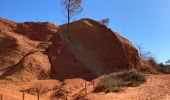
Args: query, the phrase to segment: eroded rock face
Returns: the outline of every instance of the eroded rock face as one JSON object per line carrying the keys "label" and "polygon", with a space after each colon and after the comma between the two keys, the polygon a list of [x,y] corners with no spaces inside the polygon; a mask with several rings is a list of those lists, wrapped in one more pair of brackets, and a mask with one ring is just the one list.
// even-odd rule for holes
{"label": "eroded rock face", "polygon": [[5,69],[11,66],[16,64],[16,63],[20,61],[21,58],[29,52],[33,50],[37,50],[36,46],[37,42],[31,41],[29,39],[25,38],[22,36],[9,31],[5,31],[1,30],[0,33],[0,63],[1,67],[0,65],[1,70],[4,69]]}
{"label": "eroded rock face", "polygon": [[17,24],[16,22],[11,21],[1,18],[0,19],[0,30],[2,30],[13,31]]}
{"label": "eroded rock face", "polygon": [[[21,25],[25,26],[20,28],[22,29],[19,29],[18,25],[19,25],[19,27],[21,23],[16,23],[8,20],[2,19],[0,19],[0,78],[3,79],[10,79],[14,81],[18,80],[19,81],[27,81],[50,78],[51,66],[49,61],[48,56],[43,53],[48,46],[51,43],[46,40],[51,37],[48,37],[54,35],[57,30],[57,26],[51,23],[40,23],[28,23],[28,25],[24,23]],[[37,31],[41,32],[40,34],[36,33]],[[39,35],[40,39],[35,37]],[[38,52],[34,54],[30,53],[33,52]],[[24,33],[19,33],[19,32],[23,32]]]}
{"label": "eroded rock face", "polygon": [[62,80],[67,79],[76,78],[91,79],[95,77],[96,77],[96,75],[92,73],[92,71],[87,68],[76,58],[75,57],[69,50],[63,41],[59,41],[57,42],[53,42],[53,45],[49,46],[48,51],[47,49],[47,53],[49,57],[51,63],[53,75],[52,77],[56,79]]}
{"label": "eroded rock face", "polygon": [[[69,33],[66,25],[59,26],[59,32],[58,27],[51,23],[45,22],[33,22],[17,23],[8,21],[4,19],[0,19],[0,65],[0,78],[6,78],[14,80],[18,80],[29,81],[32,79],[44,79],[49,78],[49,74],[52,68],[52,78],[62,80],[72,78],[82,78],[88,80],[107,73],[133,68],[137,68],[139,61],[138,53],[134,46],[127,40],[119,35],[118,33],[113,32],[105,26],[100,24],[94,20],[88,19],[84,19],[71,23],[70,26]],[[37,52],[33,54],[29,52]],[[26,73],[26,75],[23,74]]]}
{"label": "eroded rock face", "polygon": [[22,59],[21,60],[19,63],[14,66],[13,67],[15,68],[10,68],[8,71],[3,74],[3,75],[7,74],[6,75],[4,78],[9,80],[22,81],[28,81],[39,80],[48,79],[50,78],[51,70],[51,66],[47,55],[45,55],[41,52],[33,52],[27,55]]}
{"label": "eroded rock face", "polygon": [[71,23],[69,27],[70,27],[69,31],[68,33],[67,26],[68,25],[65,25],[59,26],[59,30],[58,35],[60,36],[61,40],[56,42],[54,38],[53,41],[53,45],[49,47],[48,52],[49,57],[51,61],[52,68],[55,74],[57,79],[61,79],[74,78],[78,76],[87,79],[92,78],[90,77],[95,77],[95,75],[100,75],[111,72],[124,70],[127,69],[133,68],[137,68],[137,67],[139,63],[139,58],[137,50],[135,48],[129,41],[122,37],[117,33],[113,32],[109,29],[103,25],[99,24],[99,23],[89,19],[82,19],[82,20]]}
{"label": "eroded rock face", "polygon": [[23,23],[19,23],[16,25],[15,32],[18,33],[19,33],[26,36],[32,40],[44,41],[48,41],[54,34],[55,33],[57,32],[57,28],[54,24],[47,22],[27,22]]}

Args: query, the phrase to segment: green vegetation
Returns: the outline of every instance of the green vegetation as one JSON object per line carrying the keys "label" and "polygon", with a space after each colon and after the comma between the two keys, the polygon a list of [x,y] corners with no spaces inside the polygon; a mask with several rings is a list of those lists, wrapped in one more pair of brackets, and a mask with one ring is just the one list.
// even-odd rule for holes
{"label": "green vegetation", "polygon": [[105,93],[112,92],[118,92],[124,87],[134,87],[138,86],[146,81],[145,77],[139,73],[134,71],[123,71],[121,72],[115,73],[108,75],[105,76],[101,78],[99,82],[94,90],[94,92],[107,92]]}

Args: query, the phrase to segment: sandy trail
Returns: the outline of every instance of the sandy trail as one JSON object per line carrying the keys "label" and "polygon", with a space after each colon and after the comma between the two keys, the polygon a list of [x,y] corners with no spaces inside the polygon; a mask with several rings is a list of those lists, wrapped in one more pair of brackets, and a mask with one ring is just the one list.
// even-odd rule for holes
{"label": "sandy trail", "polygon": [[107,93],[109,94],[101,93],[91,93],[87,95],[84,99],[91,100],[114,100],[112,99],[117,100],[170,100],[170,75],[147,75],[147,82],[143,84],[138,87],[131,87],[124,89],[125,90],[119,93]]}
{"label": "sandy trail", "polygon": [[[16,90],[3,88],[0,88],[0,94],[4,94],[2,96],[2,100],[23,100],[23,94],[23,93]],[[25,93],[25,99],[24,100],[36,100],[37,98],[37,96],[35,96]],[[41,100],[45,100],[46,99],[40,98]]]}
{"label": "sandy trail", "polygon": [[[56,80],[42,80],[31,82],[27,82],[20,84],[0,84],[0,95],[2,92],[5,98],[5,100],[22,100],[22,92],[18,92],[23,88],[38,88],[42,90],[48,90],[48,92],[44,92],[44,94],[40,95],[41,99],[41,100],[45,99],[46,100],[56,100],[54,96],[54,98],[51,98],[51,95],[57,91],[58,91],[59,87],[63,87],[60,89],[63,91],[67,91],[68,93],[68,100],[170,100],[170,75],[146,75],[147,79],[147,81],[143,84],[138,87],[132,87],[124,88],[123,91],[122,91],[118,93],[92,93],[93,89],[93,84],[90,84],[93,82],[88,82],[84,80],[76,78],[77,79],[68,79],[63,82],[64,84]],[[26,94],[26,100],[36,100],[37,96],[36,95]],[[87,96],[85,96],[84,86],[84,82],[88,83],[87,84]],[[95,83],[97,80],[96,78]]]}

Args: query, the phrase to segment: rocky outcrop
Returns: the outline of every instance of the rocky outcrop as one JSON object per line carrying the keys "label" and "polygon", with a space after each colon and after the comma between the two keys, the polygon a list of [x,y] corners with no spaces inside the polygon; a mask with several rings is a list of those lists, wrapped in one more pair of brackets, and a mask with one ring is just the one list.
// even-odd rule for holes
{"label": "rocky outcrop", "polygon": [[3,75],[2,74],[0,78],[3,79],[13,80],[18,81],[31,81],[36,80],[49,79],[51,74],[51,66],[49,61],[48,56],[47,56],[40,52],[32,52],[30,53],[23,57],[24,58],[19,61],[21,62],[19,62],[15,65],[8,69],[8,71],[6,71]]}
{"label": "rocky outcrop", "polygon": [[[28,81],[40,79],[46,79],[50,77],[51,67],[48,57],[48,56],[43,53],[50,43],[51,42],[46,42],[49,35],[55,34],[57,30],[57,26],[53,24],[49,23],[42,23],[42,28],[40,23],[37,24],[40,25],[38,29],[34,27],[36,24],[32,26],[26,25],[23,23],[24,26],[29,26],[23,31],[22,27],[19,31],[18,25],[20,25],[20,23],[16,23],[8,20],[2,19],[0,19],[0,49],[0,74],[0,78],[3,79],[9,79],[15,81]],[[30,29],[32,33],[33,32],[37,32],[38,31],[43,32],[39,38],[31,39],[29,38],[34,36],[29,37],[27,33],[28,33]],[[50,30],[51,25],[56,27]],[[30,53],[35,51],[38,53],[32,54]],[[16,33],[18,30],[19,32],[18,33]],[[22,32],[24,33],[21,34],[20,32]],[[39,41],[39,40],[43,40],[44,41]],[[44,37],[45,38],[42,38],[40,37]]]}
{"label": "rocky outcrop", "polygon": [[139,63],[139,59],[138,52],[132,44],[126,39],[122,37],[117,33],[113,32],[105,26],[100,24],[97,22],[93,20],[89,19],[83,19],[78,21],[74,22],[69,25],[69,31],[67,28],[68,25],[65,25],[59,26],[59,30],[58,35],[60,36],[61,40],[56,42],[55,38],[54,40],[53,38],[53,45],[48,48],[48,54],[51,61],[52,68],[55,74],[57,79],[63,79],[79,77],[83,77],[86,79],[112,72],[117,71],[125,70],[126,69],[137,68]]}
{"label": "rocky outcrop", "polygon": [[0,63],[1,67],[0,65],[1,70],[13,65],[20,61],[20,59],[24,57],[24,55],[25,55],[29,52],[33,50],[37,50],[36,46],[38,43],[39,42],[30,41],[29,39],[25,38],[22,36],[12,32],[8,31],[1,30],[0,33],[0,49],[1,47],[0,52]]}
{"label": "rocky outcrop", "polygon": [[16,25],[15,32],[26,36],[32,40],[44,41],[48,41],[54,34],[55,33],[57,32],[57,28],[54,24],[47,22],[27,22],[23,23],[19,23]]}
{"label": "rocky outcrop", "polygon": [[[101,75],[112,72],[117,71],[134,68],[138,68],[139,60],[138,53],[134,46],[126,39],[122,37],[117,33],[112,31],[105,26],[93,20],[89,19],[84,19],[71,23],[68,30],[67,25],[62,25],[58,27],[51,23],[45,22],[33,22],[17,23],[3,19],[0,19],[0,49],[0,66],[0,79],[6,79],[28,81],[49,78],[51,72],[51,78],[53,78],[61,80],[73,78],[82,78],[88,80]],[[31,52],[37,52],[32,54]]]}
{"label": "rocky outcrop", "polygon": [[0,19],[0,30],[2,30],[13,31],[17,24],[16,22],[11,21],[1,18]]}

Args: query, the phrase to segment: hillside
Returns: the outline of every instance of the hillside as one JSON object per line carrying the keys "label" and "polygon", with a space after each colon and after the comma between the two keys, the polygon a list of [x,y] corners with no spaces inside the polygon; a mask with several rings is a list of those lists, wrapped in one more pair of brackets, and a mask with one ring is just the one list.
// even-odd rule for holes
{"label": "hillside", "polygon": [[[4,19],[0,17],[0,94],[3,94],[3,100],[22,100],[23,94],[23,90],[25,94],[25,100],[30,100],[38,97],[38,94],[41,100],[56,100],[57,98],[62,100],[67,97],[68,100],[112,100],[114,97],[117,100],[136,100],[137,97],[140,100],[168,100],[170,94],[169,75],[156,75],[144,74],[148,81],[138,87],[123,88],[123,91],[116,93],[93,93],[93,81],[96,86],[100,78],[104,77],[105,74],[109,75],[112,73],[118,72],[124,70],[135,70],[141,67],[140,65],[140,61],[137,49],[133,45],[130,41],[123,37],[118,33],[111,30],[105,26],[91,19],[83,19],[70,23],[70,29],[68,30],[67,24],[56,26],[55,24],[47,22],[29,22],[19,23]],[[86,84],[87,89],[85,92],[85,85]]]}
{"label": "hillside", "polygon": [[[26,74],[24,76],[23,71],[25,70],[31,74],[35,73],[28,70],[36,69],[42,69],[38,66],[46,65],[42,68],[46,76],[44,77],[49,77],[57,79],[62,80],[70,78],[82,78],[86,80],[90,80],[101,75],[106,74],[112,72],[124,70],[133,68],[137,68],[140,63],[138,53],[135,47],[126,39],[121,36],[117,33],[112,31],[105,26],[93,20],[89,19],[82,19],[78,21],[74,22],[70,24],[70,31],[68,34],[66,25],[57,26],[51,23],[47,22],[29,22],[19,23],[0,18],[0,25],[1,29],[0,34],[0,48],[1,46],[0,54],[1,62],[0,60],[1,67],[0,78],[13,79],[12,77],[18,80],[27,81],[31,79],[41,79],[39,78],[28,78]],[[33,56],[27,60],[27,56],[34,55],[37,54],[32,52],[42,53],[42,59],[45,59],[45,62],[42,62],[41,58]],[[37,74],[35,77],[42,77],[37,75],[42,72],[36,72]],[[47,72],[47,68],[52,69]],[[28,64],[32,67],[27,68]],[[18,72],[19,69],[23,69]],[[18,76],[21,75],[22,77]]]}

